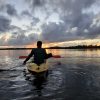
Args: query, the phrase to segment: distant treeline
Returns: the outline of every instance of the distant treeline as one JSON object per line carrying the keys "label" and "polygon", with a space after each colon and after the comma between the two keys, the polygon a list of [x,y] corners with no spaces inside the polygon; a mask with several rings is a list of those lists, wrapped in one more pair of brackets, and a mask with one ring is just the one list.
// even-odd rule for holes
{"label": "distant treeline", "polygon": [[0,49],[1,50],[28,50],[29,49],[29,50],[34,48],[1,48]]}
{"label": "distant treeline", "polygon": [[90,45],[86,46],[88,45],[79,45],[77,46],[64,47],[60,47],[56,46],[54,47],[50,47],[50,49],[100,49],[100,46],[96,46]]}
{"label": "distant treeline", "polygon": [[[65,47],[61,47],[57,46],[45,48],[46,49],[100,49],[100,46],[95,46],[91,45],[85,46],[87,45],[77,45],[79,46],[75,46]],[[30,50],[34,48],[32,48],[0,48],[0,50]]]}

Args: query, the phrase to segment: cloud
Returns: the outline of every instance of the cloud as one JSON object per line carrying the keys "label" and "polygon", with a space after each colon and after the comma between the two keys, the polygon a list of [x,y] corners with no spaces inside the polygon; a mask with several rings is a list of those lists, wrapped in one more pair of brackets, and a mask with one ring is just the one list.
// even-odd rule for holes
{"label": "cloud", "polygon": [[[24,34],[19,33],[15,32],[17,33],[13,33],[10,38],[6,41],[6,45],[19,45],[32,44],[32,43],[37,41],[38,37],[38,35],[34,33],[31,33],[31,34],[27,36]],[[5,41],[1,42],[4,44]]]}
{"label": "cloud", "polygon": [[17,16],[17,12],[14,6],[10,4],[6,4],[7,14],[11,16]]}
{"label": "cloud", "polygon": [[57,23],[52,22],[48,24],[44,24],[42,27],[42,34],[41,35],[43,36],[41,36],[44,41],[53,42],[59,42],[73,40],[77,39],[81,39],[83,38],[79,35],[77,34],[80,32],[78,28],[79,27],[73,27],[68,29],[66,25],[63,23],[55,24]]}
{"label": "cloud", "polygon": [[[43,24],[41,28],[42,30],[43,35],[42,33],[44,39],[52,41],[61,41],[59,40],[63,41],[63,39],[65,40],[74,39],[78,39],[83,37],[84,38],[91,38],[92,36],[91,33],[92,35],[91,31],[98,33],[94,35],[96,36],[94,37],[98,36],[99,33],[96,31],[99,31],[99,29],[98,29],[94,27],[95,28],[90,28],[90,26],[94,17],[95,17],[95,14],[92,12],[90,12],[86,13],[88,12],[83,13],[84,10],[86,10],[86,11],[91,8],[91,6],[97,3],[97,0],[55,0],[57,1],[52,0],[48,1],[50,0],[30,0],[29,3],[30,6],[33,11],[35,10],[36,11],[40,10],[42,13],[44,8],[45,12],[46,15],[47,13],[47,16],[51,16],[53,13],[53,12],[58,14],[60,19],[63,23],[56,24],[56,21],[55,23],[51,23],[49,22],[48,24],[44,23]],[[77,28],[77,30],[73,30],[76,26]],[[57,36],[58,38],[56,39],[53,37]],[[88,30],[86,33],[86,29]],[[89,36],[90,34],[91,36]]]}
{"label": "cloud", "polygon": [[[44,40],[49,41],[61,41],[65,40],[71,36],[68,36],[68,33],[66,31],[66,26],[62,23],[57,24],[53,22],[52,22],[48,24],[44,24],[42,27],[42,36]],[[56,39],[56,37],[57,37],[57,38]]]}
{"label": "cloud", "polygon": [[15,33],[17,34],[12,34],[12,35],[8,41],[7,42],[8,44],[6,45],[21,45],[26,43],[27,39],[25,35],[26,34],[21,34]]}
{"label": "cloud", "polygon": [[27,10],[23,10],[25,11],[22,11],[21,15],[24,16],[32,17],[32,14]]}
{"label": "cloud", "polygon": [[[11,25],[10,26],[9,33],[10,34],[4,33],[3,32],[0,36],[0,41],[1,41],[0,45],[23,45],[32,43],[38,40],[38,34],[33,32],[34,33],[29,33],[31,34],[27,33],[30,32],[29,29],[29,28],[25,30],[24,30],[21,28],[17,26]],[[9,37],[10,38],[6,39],[8,36],[9,35]]]}
{"label": "cloud", "polygon": [[3,16],[0,16],[0,32],[4,32],[9,31],[10,27],[11,20]]}
{"label": "cloud", "polygon": [[[21,5],[25,5],[25,3],[26,1],[27,8],[24,9],[24,8],[20,10],[20,7],[21,6],[16,4],[16,6],[13,4],[9,2],[9,4],[2,4],[1,7],[3,10],[3,5],[6,5],[6,13],[11,17],[10,20],[6,17],[2,18],[0,17],[0,21],[1,21],[0,25],[0,31],[3,32],[8,31],[8,30],[13,34],[12,37],[11,41],[14,43],[13,41],[15,40],[20,42],[21,43],[29,43],[33,40],[38,40],[38,35],[34,34],[36,32],[31,32],[37,30],[41,32],[40,36],[43,41],[52,41],[50,42],[57,41],[62,41],[80,39],[85,38],[83,39],[92,38],[96,38],[99,36],[100,32],[100,11],[96,9],[98,9],[100,2],[99,0],[22,0],[24,1]],[[19,12],[22,12],[20,16],[21,16],[22,20],[17,23],[20,27],[16,26],[14,22],[14,25],[10,25],[12,20],[14,21],[11,16],[17,16],[18,14],[17,10],[19,10]],[[19,7],[19,8],[14,9],[16,8],[14,7]],[[18,37],[15,39],[16,35]],[[3,19],[3,21],[2,22],[1,19]],[[21,40],[19,39],[24,38]],[[26,26],[26,27],[23,26],[27,25]],[[57,16],[54,15],[56,14]],[[16,44],[18,43],[17,41]],[[96,10],[96,14],[95,12]],[[25,20],[25,24],[24,22]]]}
{"label": "cloud", "polygon": [[28,1],[30,0],[24,0],[31,5],[33,9],[34,8],[38,6],[38,7],[41,6],[39,7],[43,6],[46,1],[44,0],[32,0]]}
{"label": "cloud", "polygon": [[[63,0],[64,2],[63,1],[60,5],[59,3],[59,9],[61,10],[59,10],[56,8],[59,13],[61,19],[64,23],[66,27],[66,30],[70,29],[70,31],[73,27],[77,27],[78,29],[76,33],[75,31],[72,35],[71,33],[71,38],[74,39],[79,39],[80,36],[80,40],[82,38],[91,38],[95,37],[94,38],[98,37],[98,36],[100,33],[100,29],[99,21],[95,24],[99,26],[99,27],[93,26],[95,27],[90,28],[91,22],[92,24],[94,17],[95,19],[95,14],[93,12],[83,13],[83,10],[86,9],[90,9],[92,5],[94,5],[95,2],[96,4],[96,0],[74,0],[74,2],[71,1],[73,0],[68,1],[70,0]],[[68,36],[69,38],[70,34],[69,34],[66,35],[66,41]],[[85,33],[84,30],[86,29],[89,31]],[[77,5],[79,6],[76,6]]]}
{"label": "cloud", "polygon": [[0,7],[5,4],[6,0],[0,0]]}
{"label": "cloud", "polygon": [[10,4],[9,4],[6,2],[1,5],[0,6],[0,13],[1,13],[5,15],[7,14],[8,16],[13,17],[18,17],[18,15],[17,10],[16,10],[14,5]]}
{"label": "cloud", "polygon": [[34,26],[40,21],[39,18],[33,17],[32,20],[31,25]]}

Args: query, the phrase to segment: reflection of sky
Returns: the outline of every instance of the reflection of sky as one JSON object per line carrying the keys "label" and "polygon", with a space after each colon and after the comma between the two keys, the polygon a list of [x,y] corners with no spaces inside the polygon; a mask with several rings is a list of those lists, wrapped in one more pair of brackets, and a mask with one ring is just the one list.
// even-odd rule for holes
{"label": "reflection of sky", "polygon": [[[50,68],[48,76],[46,82],[41,80],[43,83],[39,84],[39,80],[34,80],[34,76],[32,75],[31,75],[24,70],[25,68],[26,67],[21,65],[23,61],[19,59],[19,60],[14,58],[8,57],[1,57],[0,55],[0,69],[5,69],[5,70],[0,72],[0,90],[1,100],[23,99],[23,100],[26,98],[31,100],[43,98],[41,99],[43,100],[47,99],[45,98],[51,99],[51,98],[56,100],[57,99],[62,99],[66,100],[69,99],[69,98],[74,100],[75,98],[79,96],[79,100],[81,100],[84,98],[91,100],[99,99],[100,97],[100,83],[100,58],[96,58],[97,57],[99,56],[100,57],[100,50],[96,51],[97,50],[91,51],[87,51],[63,50],[53,50],[55,51],[50,51],[52,52],[61,54],[63,53],[66,57],[64,58],[55,60],[52,58],[49,66]],[[95,53],[99,52],[99,55],[98,55],[94,58],[83,58],[82,56],[87,57],[89,57],[83,54],[88,53],[91,55],[91,56],[97,54]],[[19,54],[18,51],[13,51],[16,53],[13,53],[17,55]],[[9,92],[8,93],[7,96],[4,95],[5,91]],[[82,57],[80,58],[75,58],[76,55],[80,56]],[[57,62],[61,62],[61,65],[58,65]],[[21,53],[24,52],[24,54],[27,54],[23,51],[20,51]],[[1,50],[0,53],[1,55]],[[9,62],[4,62],[7,61]],[[41,93],[41,98],[40,96]]]}
{"label": "reflection of sky", "polygon": [[[92,58],[92,57],[96,58],[95,57],[97,58],[100,57],[100,50],[96,49],[98,50],[68,50],[64,49],[60,50],[56,49],[46,49],[47,54],[48,53],[52,53],[54,55],[61,55],[61,57],[65,57],[65,60],[67,56],[68,58],[71,57],[88,57]],[[5,58],[10,57],[16,57],[17,58],[22,55],[27,55],[32,51],[30,50],[7,50],[3,51],[5,50],[0,50],[0,57],[7,57]]]}

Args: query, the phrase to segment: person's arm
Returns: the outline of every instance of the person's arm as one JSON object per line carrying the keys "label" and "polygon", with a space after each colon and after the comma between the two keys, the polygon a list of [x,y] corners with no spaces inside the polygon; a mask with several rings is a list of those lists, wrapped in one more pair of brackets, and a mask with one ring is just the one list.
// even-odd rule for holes
{"label": "person's arm", "polygon": [[31,58],[34,53],[33,52],[33,48],[31,52],[32,53],[30,53],[23,63],[23,64],[27,64],[25,63]]}
{"label": "person's arm", "polygon": [[51,57],[52,57],[52,53],[47,54],[45,49],[44,48],[45,55],[45,59],[47,59]]}
{"label": "person's arm", "polygon": [[44,50],[44,59],[45,57],[44,61],[46,64],[46,61],[47,53],[45,49]]}
{"label": "person's arm", "polygon": [[46,49],[44,49],[44,50],[45,60],[47,56],[47,54]]}

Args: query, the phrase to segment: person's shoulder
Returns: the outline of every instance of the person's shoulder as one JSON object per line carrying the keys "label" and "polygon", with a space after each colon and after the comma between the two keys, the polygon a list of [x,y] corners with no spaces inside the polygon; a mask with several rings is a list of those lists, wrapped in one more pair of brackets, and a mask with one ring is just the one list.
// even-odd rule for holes
{"label": "person's shoulder", "polygon": [[40,48],[44,51],[46,50],[44,48]]}
{"label": "person's shoulder", "polygon": [[32,51],[37,51],[37,48],[33,48]]}
{"label": "person's shoulder", "polygon": [[46,49],[43,48],[43,52],[46,53]]}
{"label": "person's shoulder", "polygon": [[44,50],[46,49],[42,48],[40,48]]}
{"label": "person's shoulder", "polygon": [[37,51],[37,48],[32,48],[32,52]]}
{"label": "person's shoulder", "polygon": [[39,48],[39,50],[44,52],[46,50],[43,48]]}

